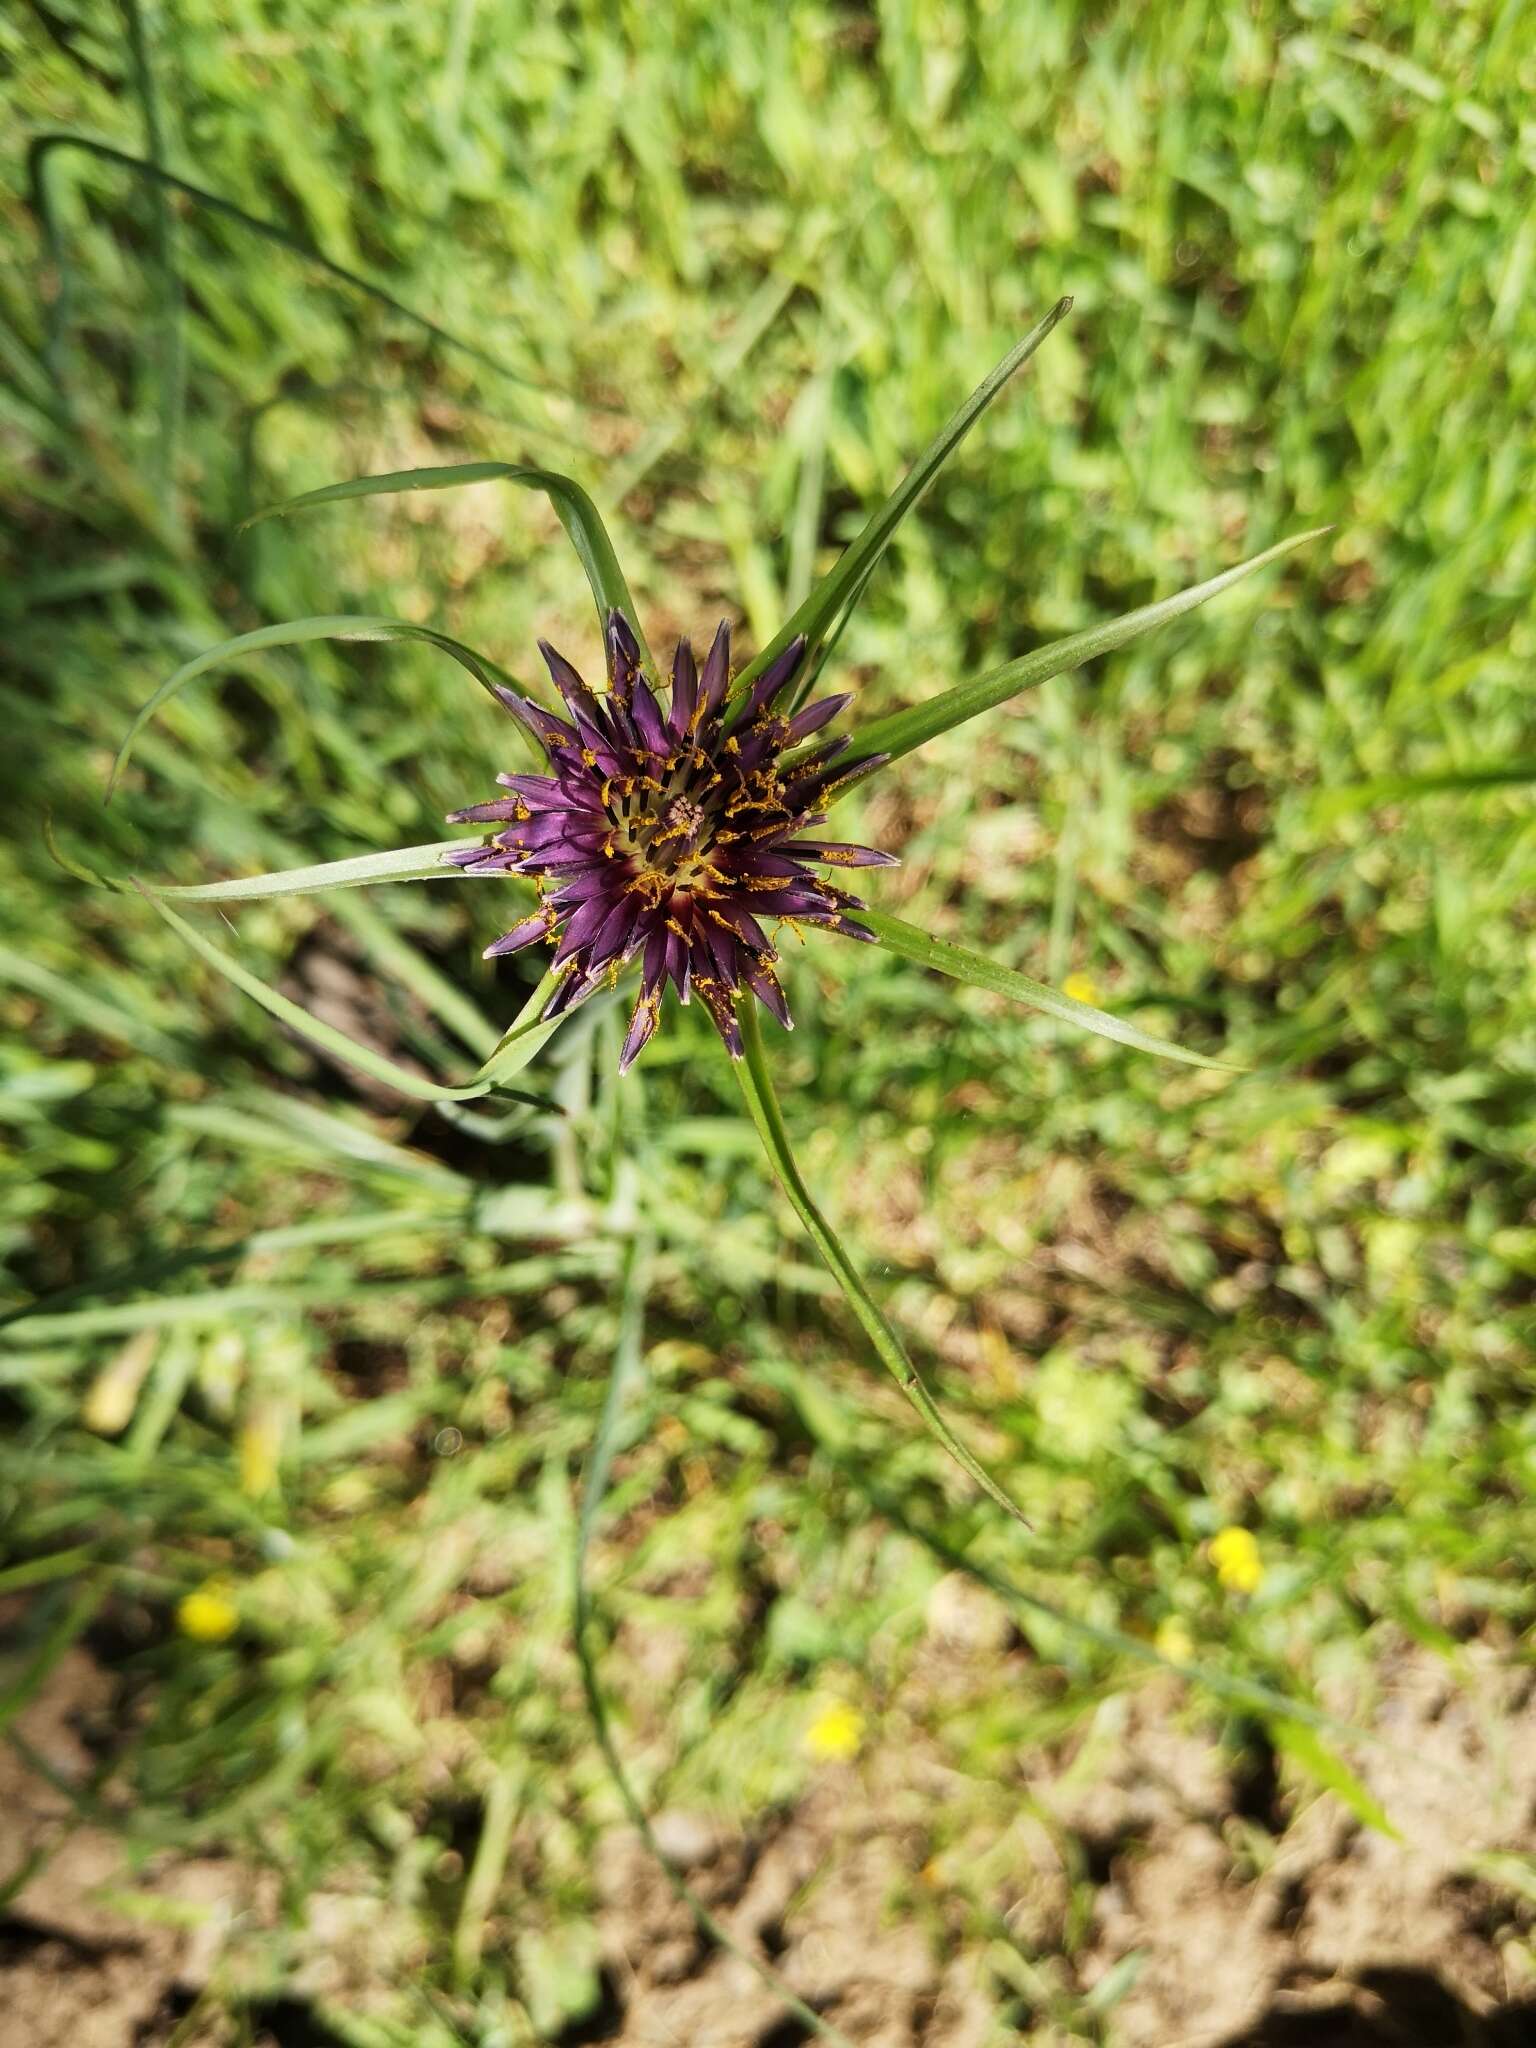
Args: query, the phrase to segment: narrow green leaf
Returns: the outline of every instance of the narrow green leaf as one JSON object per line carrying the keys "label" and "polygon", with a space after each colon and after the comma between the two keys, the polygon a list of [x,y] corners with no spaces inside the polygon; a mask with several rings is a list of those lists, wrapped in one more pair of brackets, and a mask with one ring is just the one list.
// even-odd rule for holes
{"label": "narrow green leaf", "polygon": [[333,889],[368,887],[384,883],[463,878],[463,870],[444,864],[443,855],[466,844],[465,837],[246,877],[193,885],[154,884],[155,895],[186,901],[221,902],[258,900],[315,893]]}
{"label": "narrow green leaf", "polygon": [[1404,1838],[1385,1810],[1342,1757],[1324,1742],[1315,1726],[1279,1716],[1269,1718],[1269,1730],[1276,1745],[1325,1789],[1335,1794],[1362,1824],[1396,1842]]}
{"label": "narrow green leaf", "polygon": [[134,886],[194,952],[281,1022],[332,1054],[406,1095],[422,1101],[461,1101],[488,1094],[492,1082],[482,1077],[463,1087],[444,1087],[420,1077],[326,1023],[275,990],[190,926],[152,891],[137,881]]}
{"label": "narrow green leaf", "polygon": [[28,147],[26,161],[30,203],[42,226],[49,256],[60,282],[60,298],[54,309],[56,321],[64,321],[63,288],[68,276],[53,198],[46,173],[49,158],[60,150],[73,149],[126,169],[165,191],[177,193],[292,254],[382,306],[436,340],[531,391],[548,396],[537,382],[488,352],[404,305],[381,287],[338,264],[279,225],[254,216],[228,200],[170,172],[160,165],[89,137],[61,130],[34,136]]}
{"label": "narrow green leaf", "polygon": [[480,1070],[483,1079],[500,1086],[523,1069],[569,1017],[570,1012],[543,1022],[540,1013],[557,986],[559,977],[551,970],[545,974]]}
{"label": "narrow green leaf", "polygon": [[1000,705],[1021,692],[1119,647],[1199,606],[1264,567],[1332,530],[1326,526],[1294,535],[1206,581],[1114,620],[1066,637],[922,703],[857,729],[845,761],[848,767],[876,753],[899,757],[958,725]]}
{"label": "narrow green leaf", "polygon": [[818,649],[839,612],[855,603],[904,518],[914,509],[967,434],[1015,373],[1028,360],[1071,308],[1071,298],[1064,298],[1001,361],[944,426],[893,493],[873,515],[828,574],[735,681],[735,694],[739,696],[798,634],[807,638],[806,668],[813,666]]}
{"label": "narrow green leaf", "polygon": [[1313,810],[1326,818],[1341,812],[1440,794],[1469,794],[1485,790],[1524,787],[1536,782],[1536,759],[1516,759],[1502,763],[1482,763],[1406,775],[1378,778],[1363,783],[1320,789],[1313,800]]}
{"label": "narrow green leaf", "polygon": [[1025,1529],[1032,1526],[1008,1493],[954,1434],[896,1334],[873,1299],[846,1249],[814,1200],[799,1171],[771,1079],[755,1001],[747,997],[739,1006],[745,1057],[732,1063],[734,1072],[751,1117],[780,1184],[884,1366],[935,1439],[996,1504]]}
{"label": "narrow green leaf", "polygon": [[162,705],[187,683],[215,668],[231,666],[247,656],[270,649],[323,640],[348,641],[414,641],[437,647],[465,667],[486,690],[494,695],[494,683],[510,684],[513,679],[496,664],[454,638],[427,627],[384,616],[342,614],[317,616],[275,624],[235,636],[189,660],[165,680],[136,712],[110,771],[104,800],[110,802],[138,735]]}
{"label": "narrow green leaf", "polygon": [[480,461],[359,477],[319,488],[258,512],[243,522],[241,530],[263,520],[326,504],[365,497],[453,488],[479,481],[501,480],[541,492],[548,498],[582,562],[597,608],[600,629],[605,626],[608,612],[616,608],[629,620],[648,666],[654,668],[635,605],[603,521],[589,495],[571,477],[545,469],[494,461]]}
{"label": "narrow green leaf", "polygon": [[904,958],[977,987],[1020,1001],[1076,1028],[1090,1031],[1139,1051],[1209,1069],[1237,1073],[1243,1068],[1199,1053],[1142,1030],[1124,1020],[1001,965],[982,954],[932,936],[920,928],[887,913],[865,909],[857,914],[891,950]]}
{"label": "narrow green leaf", "polygon": [[49,1555],[32,1558],[0,1570],[0,1595],[6,1596],[60,1579],[78,1575],[96,1560],[95,1546],[87,1544]]}
{"label": "narrow green leaf", "polygon": [[[176,225],[170,192],[164,181],[153,182],[153,216],[158,336],[156,347],[160,418],[155,452],[166,519],[174,528],[180,515],[176,492],[177,464],[185,401],[186,356],[182,327],[183,293],[176,266]],[[132,82],[140,108],[147,159],[157,173],[164,171],[165,137],[150,44],[140,0],[124,0]]]}
{"label": "narrow green leaf", "polygon": [[217,1245],[195,1245],[139,1259],[95,1275],[91,1279],[6,1309],[0,1316],[0,1332],[12,1324],[38,1316],[59,1317],[75,1305],[115,1293],[150,1287],[200,1267],[236,1264],[261,1255],[314,1246],[356,1242],[383,1235],[463,1230],[468,1212],[462,1200],[448,1208],[387,1210],[312,1221],[265,1230]]}

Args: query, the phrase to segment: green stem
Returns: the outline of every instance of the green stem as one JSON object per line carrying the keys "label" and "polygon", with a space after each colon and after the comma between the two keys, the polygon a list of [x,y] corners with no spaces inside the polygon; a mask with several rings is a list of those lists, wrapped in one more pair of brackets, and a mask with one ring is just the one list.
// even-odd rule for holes
{"label": "green stem", "polygon": [[952,1431],[897,1335],[874,1300],[845,1247],[811,1195],[796,1163],[769,1070],[755,1001],[747,997],[738,1005],[746,1057],[733,1065],[737,1080],[770,1162],[790,1202],[880,1359],[933,1437],[999,1507],[1028,1531],[1032,1525],[1008,1493]]}

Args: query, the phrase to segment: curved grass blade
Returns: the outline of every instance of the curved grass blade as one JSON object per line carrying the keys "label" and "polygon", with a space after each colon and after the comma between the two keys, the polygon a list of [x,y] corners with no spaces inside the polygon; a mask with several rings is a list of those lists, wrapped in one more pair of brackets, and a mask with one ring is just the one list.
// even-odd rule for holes
{"label": "curved grass blade", "polygon": [[1120,647],[1199,606],[1256,572],[1332,530],[1324,525],[1290,537],[1206,581],[1111,621],[1063,638],[924,703],[877,720],[855,731],[851,749],[839,767],[839,774],[875,753],[894,759],[1048,679]]}
{"label": "curved grass blade", "polygon": [[454,638],[427,627],[382,615],[325,615],[279,623],[235,636],[185,663],[166,679],[136,712],[109,773],[104,800],[110,802],[138,735],[162,705],[186,683],[213,669],[231,664],[250,653],[321,640],[354,641],[414,641],[434,646],[460,662],[493,697],[498,683],[510,686],[514,681],[500,666]]}
{"label": "curved grass blade", "polygon": [[176,192],[306,262],[333,279],[354,289],[441,343],[539,396],[558,396],[496,356],[407,307],[381,287],[342,266],[280,226],[249,213],[232,202],[166,170],[162,166],[95,139],[65,131],[51,131],[32,138],[26,156],[29,202],[41,225],[47,257],[58,281],[49,351],[56,361],[61,338],[68,321],[67,300],[68,269],[63,252],[63,241],[46,172],[49,156],[62,149],[74,149],[137,173],[167,192]]}
{"label": "curved grass blade", "polygon": [[605,629],[609,610],[618,609],[633,628],[648,667],[654,668],[635,605],[603,521],[588,493],[564,473],[491,460],[363,476],[312,490],[251,515],[241,523],[241,531],[265,519],[356,498],[452,488],[479,481],[502,480],[545,493],[580,558],[597,607],[600,631]]}
{"label": "curved grass blade", "polygon": [[622,1282],[621,1317],[613,1364],[597,1429],[582,1477],[581,1501],[573,1550],[572,1589],[574,1646],[595,1738],[610,1778],[631,1821],[676,1896],[694,1918],[706,1938],[747,1965],[770,1992],[781,2000],[802,2025],[837,2048],[853,2048],[847,2037],[800,1999],[768,1966],[736,1940],[697,1895],[667,1857],[619,1756],[589,1639],[595,1612],[586,1571],[592,1538],[608,1484],[628,1396],[640,1377],[649,1247],[632,1239],[627,1249]]}
{"label": "curved grass blade", "polygon": [[[135,880],[133,886],[196,954],[281,1022],[333,1055],[406,1095],[425,1102],[471,1100],[486,1095],[529,1059],[538,1046],[532,1046],[518,1059],[504,1059],[499,1047],[472,1082],[459,1086],[446,1086],[431,1082],[392,1061],[320,1019],[274,989],[194,929],[145,885]],[[556,1018],[544,1033],[545,1037],[561,1020]],[[523,1044],[534,1034],[524,1034]]]}
{"label": "curved grass blade", "polygon": [[820,645],[840,611],[856,602],[904,518],[913,510],[980,416],[1069,311],[1072,300],[1064,297],[1000,362],[957,411],[914,464],[902,482],[868,522],[829,573],[736,679],[735,694],[739,696],[799,634],[806,635],[806,669],[812,671]]}
{"label": "curved grass blade", "polygon": [[935,1439],[996,1504],[1027,1531],[1032,1525],[1008,1493],[951,1430],[901,1342],[871,1296],[846,1249],[815,1202],[799,1171],[769,1072],[755,1001],[749,998],[738,1005],[745,1056],[732,1066],[750,1115],[781,1186],[872,1345],[878,1357]]}
{"label": "curved grass blade", "polygon": [[1193,1051],[1128,1023],[1122,1019],[1003,966],[983,954],[934,937],[916,926],[886,913],[865,908],[857,914],[893,952],[917,964],[1028,1005],[1078,1029],[1089,1031],[1138,1051],[1208,1069],[1232,1073],[1246,1071],[1240,1066]]}
{"label": "curved grass blade", "polygon": [[[176,225],[167,186],[158,182],[154,185],[153,226],[157,278],[158,364],[160,426],[155,454],[165,515],[173,524],[179,515],[176,499],[177,460],[185,405],[186,366],[182,319],[183,293],[176,266]],[[158,90],[140,0],[124,0],[132,80],[142,117],[146,155],[157,172],[164,170],[165,140]]]}

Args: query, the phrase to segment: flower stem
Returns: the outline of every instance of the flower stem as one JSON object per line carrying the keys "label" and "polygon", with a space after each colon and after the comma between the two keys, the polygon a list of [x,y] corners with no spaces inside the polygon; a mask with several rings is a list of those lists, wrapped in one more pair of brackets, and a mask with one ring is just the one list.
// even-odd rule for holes
{"label": "flower stem", "polygon": [[732,1065],[747,1107],[779,1182],[886,1370],[890,1373],[930,1434],[996,1504],[1027,1531],[1032,1525],[1010,1495],[951,1430],[900,1339],[872,1297],[846,1248],[812,1197],[795,1159],[769,1070],[756,1003],[748,997],[739,1007],[745,1057]]}

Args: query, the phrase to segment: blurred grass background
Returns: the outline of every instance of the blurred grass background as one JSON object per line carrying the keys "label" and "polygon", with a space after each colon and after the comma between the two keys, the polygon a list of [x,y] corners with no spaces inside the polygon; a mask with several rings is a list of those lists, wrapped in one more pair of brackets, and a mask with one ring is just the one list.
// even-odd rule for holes
{"label": "blurred grass background", "polygon": [[[924,1864],[1004,1830],[1024,1757],[1137,1681],[1135,1663],[1028,1610],[942,1701],[911,1684],[950,1554],[964,1548],[1076,1617],[1362,1715],[1392,1644],[1523,1652],[1532,1615],[1532,833],[1536,55],[1519,5],[734,5],[175,1],[134,15],[55,0],[0,23],[0,381],[6,831],[0,909],[4,1240],[14,1321],[0,1332],[0,1505],[21,1685],[83,1633],[125,1688],[110,1765],[131,1853],[215,1842],[280,1875],[288,1930],[338,1870],[402,1903],[429,1959],[386,1988],[368,2045],[556,2037],[600,1996],[590,1926],[593,1844],[615,1817],[568,1648],[572,1495],[615,1345],[627,1241],[649,1242],[644,1368],[597,1563],[617,1734],[648,1800],[752,1825],[841,1761],[931,1744],[964,1789],[918,1807]],[[1020,968],[1253,1064],[1241,1080],[1165,1068],[859,948],[813,943],[788,973],[798,1031],[772,1048],[806,1170],[963,1427],[1027,1504],[1034,1544],[993,1525],[886,1392],[766,1176],[706,1026],[675,1010],[634,1076],[615,1086],[616,1013],[583,1012],[541,1074],[564,1115],[448,1122],[322,1063],[190,959],[144,905],[79,885],[48,856],[183,882],[425,841],[507,761],[503,721],[456,668],[410,645],[274,653],[187,689],[151,728],[111,810],[102,781],[132,711],[190,653],[270,619],[356,609],[436,624],[528,675],[537,634],[596,664],[581,571],[542,507],[491,485],[234,531],[249,508],[347,474],[487,456],[569,467],[600,501],[656,646],[729,615],[759,645],[992,361],[1064,291],[1077,305],[905,529],[839,650],[839,683],[880,714],[1328,520],[1331,538],[1176,626],[915,755],[852,802],[846,833],[902,854],[878,900]],[[235,917],[243,959],[395,1056],[458,1075],[517,1009],[526,976],[477,957],[504,920],[485,891],[424,885],[251,906]],[[26,140],[57,129],[146,153],[379,284],[504,366],[473,360],[284,250],[77,150],[48,154],[57,248],[29,204]],[[911,1913],[925,1940],[973,1948],[1002,2029],[1034,2010],[996,1958],[1003,1872],[978,1851]],[[1253,1530],[1262,1576],[1248,1594],[1222,1585],[1208,1543],[1229,1524]],[[286,1969],[282,1932],[232,1961],[229,2011]],[[237,1626],[202,1642],[177,1603],[213,1579]],[[1104,2012],[1073,2000],[1067,1932],[1059,2038],[1103,2039]]]}

